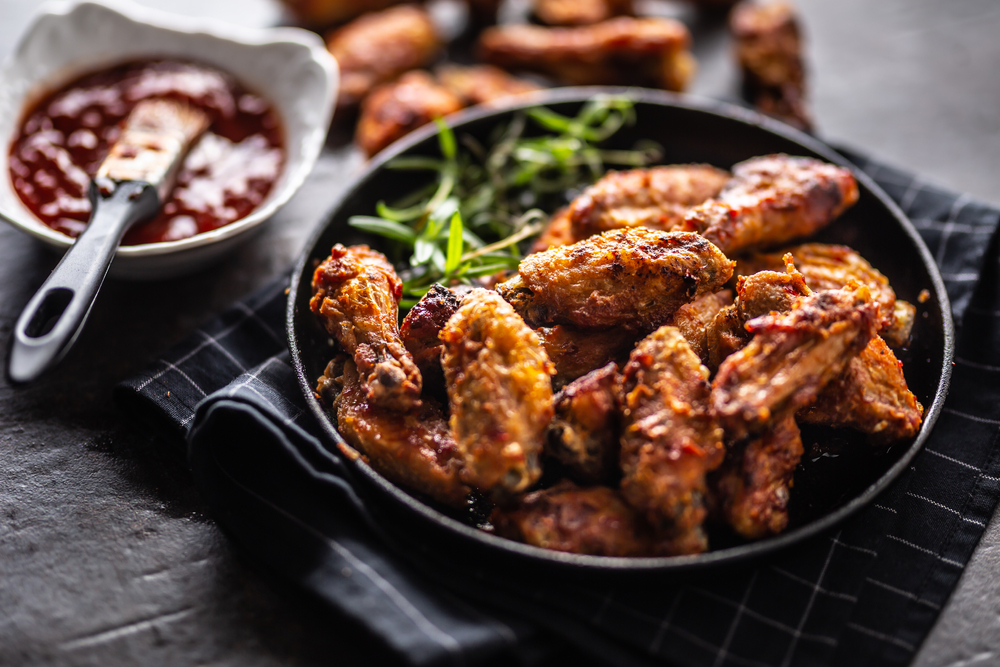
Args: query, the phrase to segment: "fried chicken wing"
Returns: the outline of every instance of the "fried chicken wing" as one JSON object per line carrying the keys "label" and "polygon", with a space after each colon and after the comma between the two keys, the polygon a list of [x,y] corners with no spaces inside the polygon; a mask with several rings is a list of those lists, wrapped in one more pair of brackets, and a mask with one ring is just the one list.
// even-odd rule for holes
{"label": "fried chicken wing", "polygon": [[362,453],[375,470],[391,481],[431,497],[439,502],[458,508],[464,507],[470,489],[461,481],[462,457],[440,406],[434,399],[426,399],[417,407],[402,412],[383,408],[372,402],[354,363],[348,360],[343,369],[343,389],[335,405],[339,432],[348,442]]}
{"label": "fried chicken wing", "polygon": [[550,75],[570,85],[638,85],[682,92],[695,71],[696,63],[689,51],[690,33],[682,23],[669,19],[620,17],[592,25],[579,27],[548,28],[530,25],[509,25],[487,29],[480,37],[479,50],[481,59],[505,69],[521,69]]}
{"label": "fried chicken wing", "polygon": [[562,463],[577,481],[595,483],[608,479],[617,468],[618,461],[621,409],[618,388],[617,365],[610,363],[575,380],[558,393],[554,399],[555,415],[549,428],[545,453]]}
{"label": "fried chicken wing", "polygon": [[729,290],[724,290],[720,292],[705,294],[691,302],[680,307],[665,323],[677,327],[694,352],[704,362],[709,357],[709,344],[708,333],[720,311],[733,304],[733,293]]}
{"label": "fried chicken wing", "polygon": [[846,369],[823,389],[814,403],[799,411],[798,418],[804,423],[851,428],[867,434],[873,443],[883,445],[912,438],[918,433],[922,422],[923,407],[908,388],[902,369],[902,365],[882,338],[875,336],[859,355],[851,359]]}
{"label": "fried chicken wing", "polygon": [[460,308],[450,319],[440,334],[444,347],[442,360],[451,411],[451,427],[465,463],[463,481],[498,499],[524,491],[538,479],[541,473],[539,458],[544,445],[546,431],[553,414],[551,375],[552,367],[537,337],[498,294],[484,289],[475,289],[467,293]]}
{"label": "fried chicken wing", "polygon": [[620,361],[624,363],[639,337],[637,333],[620,328],[593,331],[579,329],[570,325],[557,325],[553,327],[542,327],[535,330],[555,370],[553,385],[559,387],[613,361]]}
{"label": "fried chicken wing", "polygon": [[618,228],[641,227],[668,231],[682,222],[688,209],[718,195],[730,178],[728,173],[708,165],[693,164],[663,166],[619,172],[611,171],[585,190],[571,203],[569,213],[575,240],[581,240],[598,233]]}
{"label": "fried chicken wing", "polygon": [[344,352],[351,356],[356,364],[369,399],[375,405],[389,409],[406,410],[419,405],[422,379],[414,360],[400,340],[398,326],[398,305],[403,285],[385,256],[363,245],[348,247],[338,244],[331,249],[331,255],[315,271],[312,284],[313,292],[309,307]]}
{"label": "fried chicken wing", "polygon": [[368,13],[329,34],[326,47],[337,60],[340,70],[338,109],[356,106],[377,86],[391,81],[407,71],[426,66],[440,49],[442,44],[427,11],[415,5],[405,5],[378,12]]}
{"label": "fried chicken wing", "polygon": [[713,382],[711,400],[713,410],[729,437],[735,440],[755,432],[813,402],[824,386],[842,372],[852,358],[861,352],[875,334],[877,323],[877,309],[867,286],[855,285],[839,290],[824,290],[798,299],[787,313],[773,313],[750,320],[745,327],[754,337],[749,344],[723,361]]}
{"label": "fried chicken wing", "polygon": [[400,337],[405,347],[409,351],[420,371],[425,386],[434,385],[442,389],[444,379],[441,364],[442,344],[438,337],[440,332],[450,318],[458,309],[461,303],[460,297],[451,290],[439,284],[434,284],[415,306],[407,314],[400,326]]}
{"label": "fried chicken wing", "polygon": [[463,108],[462,101],[447,89],[440,85],[426,72],[415,70],[405,74],[395,82],[378,87],[364,99],[354,139],[367,156],[373,155],[408,133],[433,121]]}
{"label": "fried chicken wing", "polygon": [[543,23],[548,25],[561,26],[592,25],[619,16],[629,16],[634,15],[633,0],[533,0],[534,15]]}
{"label": "fried chicken wing", "polygon": [[721,429],[713,418],[709,406],[708,373],[676,327],[663,326],[638,344],[623,372],[624,403],[620,461],[623,475],[621,486],[623,497],[646,518],[659,534],[668,539],[670,553],[696,553],[707,549],[707,540],[701,527],[706,514],[706,474],[720,465],[724,454]]}
{"label": "fried chicken wing", "polygon": [[677,230],[700,232],[727,254],[761,247],[778,245],[815,232],[824,227],[857,201],[859,194],[855,179],[849,170],[813,159],[779,154],[752,158],[734,166],[733,177],[717,197],[691,209]]}
{"label": "fried chicken wing", "polygon": [[439,82],[467,105],[490,104],[510,97],[540,91],[541,87],[529,81],[515,77],[496,67],[489,65],[464,66],[452,64],[437,67],[436,74]]}
{"label": "fried chicken wing", "polygon": [[782,0],[766,2],[746,0],[732,10],[729,23],[736,47],[736,56],[742,72],[744,95],[759,110],[806,131],[811,129],[812,124],[806,101],[806,80],[802,54],[802,38],[794,6]]}
{"label": "fried chicken wing", "polygon": [[579,488],[568,481],[551,488],[533,492],[518,499],[512,506],[495,508],[490,518],[498,535],[534,546],[571,553],[623,557],[653,555],[653,542],[650,531],[633,509],[622,500],[618,492],[606,487]]}
{"label": "fried chicken wing", "polygon": [[684,304],[705,293],[717,291],[731,276],[732,264],[715,246],[697,234],[660,232],[641,228],[605,232],[568,246],[563,246],[527,256],[520,263],[517,276],[497,286],[497,290],[530,325],[571,324],[584,329],[605,329],[617,327],[633,331],[651,331]]}
{"label": "fried chicken wing", "polygon": [[745,538],[753,540],[781,533],[788,524],[788,505],[794,472],[804,451],[799,430],[794,417],[788,416],[778,421],[758,438],[729,447],[724,464],[712,475],[711,482],[719,512],[734,530]]}

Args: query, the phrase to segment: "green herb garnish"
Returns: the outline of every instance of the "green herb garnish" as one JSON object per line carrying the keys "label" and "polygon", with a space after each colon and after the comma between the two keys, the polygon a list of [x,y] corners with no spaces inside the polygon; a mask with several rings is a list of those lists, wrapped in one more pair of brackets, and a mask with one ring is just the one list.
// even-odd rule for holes
{"label": "green herb garnish", "polygon": [[[633,101],[621,96],[600,96],[586,104],[576,117],[569,118],[542,107],[516,113],[510,123],[497,129],[488,149],[469,136],[461,136],[461,144],[446,123],[438,119],[440,158],[405,155],[387,164],[390,169],[433,172],[434,180],[399,199],[392,206],[379,201],[375,216],[352,216],[349,225],[392,240],[409,266],[399,272],[404,282],[402,308],[412,307],[436,281],[446,284],[464,283],[518,266],[523,254],[520,244],[541,231],[551,211],[566,203],[571,194],[602,176],[608,164],[631,167],[647,166],[660,158],[660,148],[652,145],[634,150],[607,150],[598,146],[625,125],[635,123]],[[525,136],[529,121],[544,132],[539,136]]]}

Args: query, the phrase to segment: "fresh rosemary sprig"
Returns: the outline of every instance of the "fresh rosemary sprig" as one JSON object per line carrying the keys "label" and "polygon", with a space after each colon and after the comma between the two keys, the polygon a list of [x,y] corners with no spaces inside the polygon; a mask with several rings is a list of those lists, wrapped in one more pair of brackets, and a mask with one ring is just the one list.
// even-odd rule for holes
{"label": "fresh rosemary sprig", "polygon": [[[570,195],[603,175],[606,164],[633,167],[649,165],[660,157],[659,147],[652,145],[631,150],[606,150],[598,145],[636,118],[632,101],[624,96],[595,97],[572,119],[542,106],[516,113],[510,123],[498,129],[487,148],[468,135],[461,137],[461,147],[452,130],[438,119],[440,157],[403,156],[386,165],[389,169],[433,171],[434,181],[402,197],[391,206],[379,201],[375,216],[352,216],[349,225],[394,241],[408,265],[399,272],[404,282],[402,308],[412,307],[433,283],[464,283],[516,267],[522,258],[521,243],[542,230],[550,212],[567,202]],[[529,121],[545,132],[540,136],[525,136]]]}

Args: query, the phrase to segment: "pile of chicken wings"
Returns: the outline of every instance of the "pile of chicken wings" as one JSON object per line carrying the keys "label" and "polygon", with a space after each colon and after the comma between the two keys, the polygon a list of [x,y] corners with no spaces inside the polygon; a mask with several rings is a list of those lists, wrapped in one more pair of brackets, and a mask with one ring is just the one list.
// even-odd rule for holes
{"label": "pile of chicken wings", "polygon": [[365,246],[337,246],[315,272],[311,308],[335,343],[337,353],[316,385],[318,396],[334,409],[340,434],[388,479],[434,502],[461,509],[472,492],[494,503],[486,531],[548,549],[605,556],[668,556],[708,551],[707,521],[726,525],[750,541],[779,533],[787,527],[790,491],[803,449],[798,423],[860,430],[875,447],[913,438],[920,429],[923,408],[909,390],[893,348],[907,345],[916,308],[896,298],[887,279],[851,248],[813,243],[788,245],[828,225],[859,198],[857,184],[849,170],[807,158],[771,154],[736,164],[730,173],[705,165],[675,165],[607,174],[550,219],[549,227],[513,274],[493,288],[437,285],[398,323],[402,281],[384,256]]}

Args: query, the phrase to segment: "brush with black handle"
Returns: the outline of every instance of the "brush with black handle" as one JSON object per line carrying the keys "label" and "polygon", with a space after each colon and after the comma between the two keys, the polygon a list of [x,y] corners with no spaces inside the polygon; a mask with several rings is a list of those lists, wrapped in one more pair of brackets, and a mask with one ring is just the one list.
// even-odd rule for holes
{"label": "brush with black handle", "polygon": [[8,366],[8,374],[12,382],[22,383],[31,381],[61,359],[79,335],[123,235],[132,225],[155,216],[171,192],[177,172],[189,149],[208,128],[209,118],[201,111],[182,101],[167,99],[153,99],[140,102],[128,117],[118,141],[113,145],[90,186],[92,213],[87,226],[25,308],[16,324]]}

